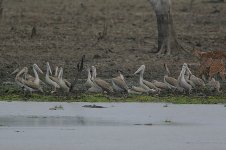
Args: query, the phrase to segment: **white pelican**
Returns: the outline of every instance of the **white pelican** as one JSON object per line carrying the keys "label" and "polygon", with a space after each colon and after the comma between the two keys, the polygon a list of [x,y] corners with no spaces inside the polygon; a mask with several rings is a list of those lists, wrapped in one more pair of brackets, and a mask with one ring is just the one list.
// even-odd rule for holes
{"label": "white pelican", "polygon": [[188,68],[186,63],[184,63],[182,67],[182,69],[178,78],[179,86],[183,88],[184,89],[189,92],[189,95],[191,93],[192,87],[189,83],[188,84],[185,78],[185,73],[187,69]]}
{"label": "white pelican", "polygon": [[124,92],[128,93],[128,90],[129,88],[126,83],[124,77],[119,70],[117,71],[119,74],[120,75],[114,78],[112,78],[112,84],[115,91],[120,92]]}
{"label": "white pelican", "polygon": [[203,80],[199,78],[192,74],[189,68],[187,67],[188,72],[187,70],[186,74],[187,72],[187,80],[189,80],[195,85],[192,85],[196,88],[197,87],[205,87],[205,84]]}
{"label": "white pelican", "polygon": [[89,66],[87,69],[88,76],[86,81],[84,85],[86,88],[87,89],[88,89],[94,86],[94,84],[92,80],[91,79],[91,71],[90,73],[91,70]]}
{"label": "white pelican", "polygon": [[141,65],[140,67],[134,74],[140,73],[139,81],[140,87],[146,90],[147,92],[152,93],[156,93],[157,90],[158,92],[158,88],[152,83],[143,79],[143,75],[145,70],[145,65]]}
{"label": "white pelican", "polygon": [[170,72],[168,68],[167,64],[164,63],[164,67],[166,71],[166,73],[164,77],[164,84],[165,82],[168,86],[169,87],[172,89],[176,89],[181,92],[184,90],[179,86],[178,80],[174,78],[169,76],[170,74]]}
{"label": "white pelican", "polygon": [[58,77],[59,80],[57,82],[61,89],[66,92],[68,93],[70,89],[71,83],[64,79],[63,78],[63,69],[61,66],[60,69]]}
{"label": "white pelican", "polygon": [[94,83],[93,82],[91,79],[92,78],[91,74],[90,70],[91,71],[90,67],[87,68],[88,76],[88,77],[84,85],[86,88],[88,92],[95,93],[99,93],[103,92],[101,88],[99,87]]}
{"label": "white pelican", "polygon": [[42,70],[36,65],[38,64],[34,64],[32,65],[33,69],[33,70],[35,77],[34,81],[23,79],[25,78],[22,78],[18,77],[22,74],[20,73],[25,73],[25,75],[27,71],[26,67],[24,71],[22,71],[18,74],[17,75],[17,81],[21,83],[25,89],[31,92],[35,91],[39,91],[43,92],[43,90],[40,84],[40,81],[39,76],[37,72],[38,71],[43,74]]}
{"label": "white pelican", "polygon": [[92,79],[93,83],[94,83],[104,91],[108,93],[113,93],[114,92],[113,89],[109,83],[99,78],[96,78],[96,74],[97,76],[96,71],[96,67],[94,66],[90,67],[92,68],[92,74],[93,72]]}
{"label": "white pelican", "polygon": [[50,92],[52,93],[56,92],[56,89],[59,88],[61,87],[57,84],[57,81],[56,83],[53,79],[52,81],[53,77],[50,76],[49,73],[52,74],[52,72],[48,61],[46,64],[47,70],[45,78],[46,83],[51,86],[53,87],[53,91]]}

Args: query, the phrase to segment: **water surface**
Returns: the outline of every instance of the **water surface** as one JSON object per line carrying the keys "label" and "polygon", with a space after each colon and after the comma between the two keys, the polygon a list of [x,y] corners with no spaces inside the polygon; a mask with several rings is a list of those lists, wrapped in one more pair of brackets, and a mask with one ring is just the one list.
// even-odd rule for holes
{"label": "water surface", "polygon": [[[96,103],[107,108],[86,108],[81,106],[92,104],[90,103],[74,103],[22,102],[0,102],[0,145],[1,149],[8,150],[14,149],[21,150],[48,150],[52,149],[57,150],[65,149],[94,150],[113,150],[117,149],[122,150],[143,150],[141,149],[170,150],[180,149],[187,150],[225,150],[226,144],[226,108],[222,105],[180,105],[168,104],[168,107],[163,107],[165,104],[145,103]],[[64,109],[51,110],[56,106],[62,106]]]}

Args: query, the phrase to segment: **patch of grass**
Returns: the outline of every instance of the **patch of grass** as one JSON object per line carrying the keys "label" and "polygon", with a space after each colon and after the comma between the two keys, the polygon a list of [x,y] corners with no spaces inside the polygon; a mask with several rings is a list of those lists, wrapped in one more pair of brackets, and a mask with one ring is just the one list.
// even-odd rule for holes
{"label": "patch of grass", "polygon": [[[85,93],[77,95],[69,94],[69,96],[67,96],[51,95],[47,93],[43,94],[34,93],[30,95],[24,95],[24,93],[17,87],[13,85],[0,85],[0,101],[28,101],[49,102],[94,102],[92,103],[101,102],[151,102],[164,103],[185,104],[219,104],[217,103],[225,104],[226,102],[226,97],[222,95],[214,96],[209,96],[201,97],[197,96],[173,95],[159,96],[139,95],[130,95],[126,97],[120,96],[122,97],[107,96],[109,95],[101,94],[85,94]],[[165,105],[162,107],[166,107],[169,105]]]}
{"label": "patch of grass", "polygon": [[[136,96],[134,95],[126,97],[110,97],[106,95],[100,94],[84,94],[77,96],[59,96],[49,95],[33,94],[29,96],[23,96],[23,94],[11,94],[9,95],[4,95],[0,96],[0,100],[3,101],[29,101],[50,102],[99,102],[148,102],[163,103],[184,104],[213,104],[226,103],[226,98],[217,96],[215,97],[211,96],[203,98],[204,97],[200,97],[180,96],[168,96],[162,97],[156,96],[138,95]],[[169,105],[165,105],[162,107],[166,107]]]}

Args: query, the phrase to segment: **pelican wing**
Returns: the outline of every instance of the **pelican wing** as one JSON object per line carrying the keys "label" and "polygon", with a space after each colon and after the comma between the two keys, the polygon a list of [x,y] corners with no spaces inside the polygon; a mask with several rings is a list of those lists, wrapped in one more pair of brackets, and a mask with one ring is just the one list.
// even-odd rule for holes
{"label": "pelican wing", "polygon": [[147,93],[148,91],[141,87],[132,86],[132,90],[136,92]]}
{"label": "pelican wing", "polygon": [[125,81],[120,78],[121,77],[115,77],[117,78],[113,78],[112,80],[116,85],[122,89],[127,91],[129,89]]}
{"label": "pelican wing", "polygon": [[190,80],[193,81],[194,84],[198,86],[205,86],[205,84],[203,80],[193,75],[191,75]]}
{"label": "pelican wing", "polygon": [[94,81],[97,85],[103,89],[103,91],[105,91],[109,93],[112,93],[113,91],[113,89],[110,85],[110,84],[105,81],[101,79],[96,78]]}
{"label": "pelican wing", "polygon": [[68,80],[64,79],[62,80],[65,82],[66,86],[71,87],[71,84]]}
{"label": "pelican wing", "polygon": [[27,86],[33,89],[37,89],[37,91],[40,87],[40,85],[34,83],[34,82],[26,80],[22,80],[22,83]]}
{"label": "pelican wing", "polygon": [[157,81],[153,83],[157,88],[164,89],[171,89],[167,86],[168,85],[162,82]]}
{"label": "pelican wing", "polygon": [[50,79],[55,82],[59,84],[59,78],[51,76],[49,76]]}
{"label": "pelican wing", "polygon": [[99,87],[97,86],[92,86],[92,87],[88,89],[88,92],[95,93],[100,93],[104,91]]}
{"label": "pelican wing", "polygon": [[169,85],[170,88],[174,88],[174,89],[178,87],[179,86],[178,81],[178,80],[172,77],[164,76],[164,84],[165,82],[168,86]]}
{"label": "pelican wing", "polygon": [[150,88],[153,89],[159,90],[154,84],[148,81],[144,80],[143,79],[143,83]]}

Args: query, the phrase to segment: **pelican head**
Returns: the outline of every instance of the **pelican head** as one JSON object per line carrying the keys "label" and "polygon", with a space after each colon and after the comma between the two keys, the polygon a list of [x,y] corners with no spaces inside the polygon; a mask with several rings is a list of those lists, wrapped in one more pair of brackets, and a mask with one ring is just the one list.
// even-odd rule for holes
{"label": "pelican head", "polygon": [[182,67],[182,70],[185,71],[187,71],[185,70],[189,67],[188,66],[185,62]]}
{"label": "pelican head", "polygon": [[49,71],[52,76],[52,71],[50,66],[48,61],[46,64]]}
{"label": "pelican head", "polygon": [[43,73],[43,71],[39,68],[37,64],[33,64],[33,68],[40,72],[42,75]]}
{"label": "pelican head", "polygon": [[188,67],[188,64],[186,63],[184,63],[182,69],[186,71],[188,71],[189,75],[192,75],[192,73]]}
{"label": "pelican head", "polygon": [[141,65],[140,68],[133,74],[136,74],[140,72],[145,70],[145,65]]}
{"label": "pelican head", "polygon": [[10,75],[13,75],[19,72],[20,70],[18,67],[17,69],[13,71]]}
{"label": "pelican head", "polygon": [[16,76],[17,77],[18,77],[22,74],[25,73],[25,76],[28,72],[28,68],[26,67],[25,67],[19,71]]}

